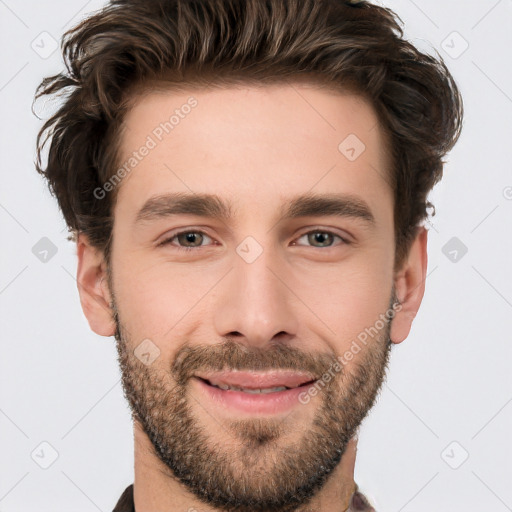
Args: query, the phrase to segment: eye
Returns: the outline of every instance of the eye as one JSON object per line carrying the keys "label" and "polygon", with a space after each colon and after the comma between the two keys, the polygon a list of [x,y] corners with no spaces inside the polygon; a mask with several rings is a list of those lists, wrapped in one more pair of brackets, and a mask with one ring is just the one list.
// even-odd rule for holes
{"label": "eye", "polygon": [[[329,231],[323,230],[316,230],[305,233],[297,240],[300,240],[306,237],[308,242],[312,244],[321,244],[312,246],[320,248],[325,247],[333,247],[333,242],[335,238],[341,239],[342,244],[349,244],[350,242],[346,239],[336,234]],[[293,241],[292,245],[297,245],[297,243]]]}
{"label": "eye", "polygon": [[[178,250],[189,251],[205,246],[202,242],[213,239],[201,231],[195,230],[185,230],[180,232],[175,233],[158,244],[160,246],[170,245],[176,247]],[[313,230],[300,236],[297,241],[306,238],[309,244],[317,248],[327,248],[344,244],[350,244],[350,241],[345,238],[330,231],[324,230]],[[334,244],[335,239],[339,239],[342,243]],[[291,245],[304,245],[294,241]],[[178,244],[172,242],[176,239]]]}
{"label": "eye", "polygon": [[[188,230],[176,233],[159,243],[158,246],[171,245],[177,247],[178,250],[182,250],[189,251],[202,246],[201,243],[206,239],[213,240],[207,235],[201,231]],[[177,245],[171,242],[175,239],[177,239],[179,243],[185,245]]]}

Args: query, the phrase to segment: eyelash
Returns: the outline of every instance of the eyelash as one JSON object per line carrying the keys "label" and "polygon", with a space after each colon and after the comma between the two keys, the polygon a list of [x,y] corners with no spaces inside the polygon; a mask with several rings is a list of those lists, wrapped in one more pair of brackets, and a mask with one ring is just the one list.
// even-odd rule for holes
{"label": "eyelash", "polygon": [[[205,235],[210,238],[205,232],[198,230],[189,230],[191,229],[178,232],[174,234],[170,237],[164,240],[158,244],[158,247],[168,245],[174,245],[170,243],[181,234],[190,233]],[[298,237],[299,239],[309,234],[314,233],[321,233],[331,235],[341,240],[342,244],[349,245],[351,242],[345,238],[331,231],[327,230],[319,229],[308,231],[302,234]],[[188,252],[199,249],[204,246],[192,247],[186,247],[175,245],[174,246],[177,250],[182,251]],[[317,247],[317,249],[327,249],[335,247],[335,245],[324,247]]]}

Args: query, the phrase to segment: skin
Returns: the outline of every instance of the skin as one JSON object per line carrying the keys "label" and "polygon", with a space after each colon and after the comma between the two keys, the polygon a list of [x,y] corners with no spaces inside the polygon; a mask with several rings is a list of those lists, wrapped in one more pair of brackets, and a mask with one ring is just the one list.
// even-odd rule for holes
{"label": "skin", "polygon": [[[402,266],[394,272],[393,193],[385,176],[389,172],[382,132],[372,106],[356,95],[336,93],[312,84],[300,83],[259,87],[249,86],[157,92],[138,97],[125,119],[120,158],[124,162],[169,115],[193,95],[199,104],[121,181],[115,206],[110,274],[102,253],[92,247],[83,233],[78,240],[78,286],[83,310],[94,333],[116,337],[124,389],[134,416],[135,464],[134,500],[137,511],[317,511],[346,510],[353,490],[358,427],[372,406],[384,379],[390,346],[407,338],[423,296],[427,264],[427,231],[420,227]],[[402,303],[392,320],[365,344],[307,404],[299,404],[286,413],[265,417],[246,416],[214,406],[189,377],[198,369],[220,368],[228,353],[244,368],[315,368],[320,371],[347,352],[358,336],[392,306],[394,298]],[[136,224],[136,214],[149,197],[172,192],[215,194],[234,205],[234,218],[227,220],[182,214]],[[282,220],[279,209],[293,197],[307,192],[351,194],[366,201],[376,221],[372,227],[359,218],[326,215]],[[337,147],[350,134],[356,134],[367,148],[355,161],[349,161]],[[263,252],[249,264],[235,250],[248,235],[255,239]],[[145,338],[159,349],[159,356],[149,365],[142,363],[133,352]],[[325,463],[325,474],[301,493],[295,492],[304,474],[316,475]],[[174,237],[168,245],[156,246],[179,230],[196,233],[196,238]],[[336,236],[322,240],[306,234],[319,231],[345,237],[347,244]],[[245,503],[251,497],[260,497],[260,506]],[[323,436],[313,421],[324,421]],[[179,245],[193,247],[189,252],[179,251]],[[229,500],[229,485],[238,502]],[[192,454],[193,463],[186,465],[186,454]],[[211,476],[210,489],[201,478]]]}

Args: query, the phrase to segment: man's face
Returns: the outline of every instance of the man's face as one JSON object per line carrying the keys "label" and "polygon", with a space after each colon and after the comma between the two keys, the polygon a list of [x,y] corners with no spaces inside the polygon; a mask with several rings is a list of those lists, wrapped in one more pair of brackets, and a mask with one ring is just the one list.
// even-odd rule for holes
{"label": "man's face", "polygon": [[[357,97],[297,84],[150,94],[141,98],[125,119],[120,158],[123,164],[138,150],[137,162],[119,186],[114,216],[110,285],[118,330],[116,336],[125,392],[136,420],[167,470],[192,492],[210,505],[238,511],[292,510],[312,497],[337,465],[349,441],[372,406],[384,377],[390,346],[390,325],[381,318],[393,306],[393,266],[394,260],[393,193],[386,179],[388,171],[382,134],[372,107]],[[194,194],[214,197],[213,205],[230,204],[229,217],[202,206],[201,200],[176,206],[175,201]],[[320,205],[303,201],[289,208],[294,199],[307,195],[346,202]],[[239,391],[211,386],[214,382],[242,387]],[[179,121],[161,128],[178,109]],[[182,108],[192,95],[197,103],[191,108]],[[254,388],[274,388],[268,393],[254,394]]]}

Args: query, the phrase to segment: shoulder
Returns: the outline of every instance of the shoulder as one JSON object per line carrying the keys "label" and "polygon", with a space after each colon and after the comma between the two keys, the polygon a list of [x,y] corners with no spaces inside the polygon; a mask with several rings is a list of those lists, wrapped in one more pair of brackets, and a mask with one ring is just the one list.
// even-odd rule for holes
{"label": "shoulder", "polygon": [[376,512],[375,508],[372,506],[366,497],[360,490],[356,483],[356,489],[350,500],[349,507],[346,512]]}
{"label": "shoulder", "polygon": [[130,484],[125,490],[119,499],[115,507],[112,512],[135,512],[133,497],[133,484]]}

